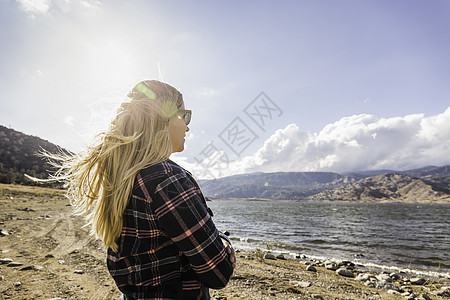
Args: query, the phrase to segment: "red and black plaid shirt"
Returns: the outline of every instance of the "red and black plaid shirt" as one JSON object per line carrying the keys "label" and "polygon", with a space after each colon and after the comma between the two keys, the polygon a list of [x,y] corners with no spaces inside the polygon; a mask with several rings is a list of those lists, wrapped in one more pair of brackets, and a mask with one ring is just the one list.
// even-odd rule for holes
{"label": "red and black plaid shirt", "polygon": [[108,249],[107,262],[108,268],[118,287],[126,296],[136,299],[209,299],[208,288],[222,288],[226,286],[233,272],[233,269],[223,243],[208,211],[205,200],[196,182],[189,173],[170,159],[142,170],[138,173],[129,203],[123,215],[123,229],[118,243],[119,247],[118,253]]}

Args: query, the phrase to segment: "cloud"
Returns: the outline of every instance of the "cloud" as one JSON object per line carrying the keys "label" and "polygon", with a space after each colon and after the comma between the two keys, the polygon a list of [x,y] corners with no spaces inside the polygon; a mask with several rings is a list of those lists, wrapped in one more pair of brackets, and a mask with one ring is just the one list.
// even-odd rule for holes
{"label": "cloud", "polygon": [[39,15],[51,14],[52,7],[58,10],[63,13],[69,13],[75,11],[90,14],[98,12],[98,11],[102,3],[98,0],[16,0],[19,4],[19,8],[32,17]]}
{"label": "cloud", "polygon": [[66,116],[68,117],[64,118],[64,123],[72,127],[74,126],[74,117],[72,116]]}
{"label": "cloud", "polygon": [[25,12],[33,16],[37,14],[46,14],[49,10],[51,4],[51,0],[16,0],[19,4],[20,9],[21,9]]}
{"label": "cloud", "polygon": [[[318,133],[303,132],[296,124],[291,124],[282,129],[277,130],[264,144],[257,152],[238,161],[228,163],[227,168],[223,168],[221,176],[258,171],[266,172],[295,171],[324,171],[343,172],[374,169],[385,169],[402,170],[420,167],[428,165],[441,165],[450,164],[450,115],[450,106],[446,111],[438,115],[426,117],[422,114],[414,114],[401,117],[383,118],[378,118],[374,115],[364,114],[349,116],[327,125]],[[188,164],[194,174],[200,178],[211,178],[199,164]]]}

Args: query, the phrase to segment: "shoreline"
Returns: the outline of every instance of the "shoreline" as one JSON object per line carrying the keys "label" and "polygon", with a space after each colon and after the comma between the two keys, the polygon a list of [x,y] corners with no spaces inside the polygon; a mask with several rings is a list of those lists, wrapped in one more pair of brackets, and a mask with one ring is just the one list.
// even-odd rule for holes
{"label": "shoreline", "polygon": [[240,251],[236,253],[238,266],[229,285],[224,290],[212,291],[213,299],[324,299],[447,299],[450,295],[450,281],[432,277],[411,277],[399,272],[377,272],[367,269],[363,266],[347,261],[334,262],[330,260],[322,261],[304,257],[294,258],[278,254]]}
{"label": "shoreline", "polygon": [[431,200],[427,201],[399,201],[395,199],[389,200],[344,200],[346,199],[338,200],[331,200],[309,199],[278,199],[256,198],[219,198],[207,197],[211,202],[230,201],[237,201],[260,202],[269,202],[273,201],[275,202],[279,201],[286,202],[293,202],[316,203],[375,203],[386,204],[390,203],[409,204],[450,204],[450,201]]}
{"label": "shoreline", "polygon": [[[291,258],[300,258],[318,261],[332,261],[336,262],[343,261],[351,261],[368,269],[372,269],[376,272],[378,269],[381,273],[386,270],[390,270],[394,271],[420,275],[421,276],[436,276],[447,279],[450,285],[450,270],[445,270],[441,271],[439,267],[435,268],[422,268],[418,267],[383,264],[376,261],[372,261],[358,257],[354,258],[345,257],[343,258],[331,257],[315,254],[297,252],[275,247],[269,250],[256,246],[240,247],[241,243],[247,243],[242,241],[235,247],[238,251],[249,253],[256,253],[260,252],[271,253],[277,255],[281,254]],[[232,242],[235,242],[241,240],[238,238],[231,238]]]}

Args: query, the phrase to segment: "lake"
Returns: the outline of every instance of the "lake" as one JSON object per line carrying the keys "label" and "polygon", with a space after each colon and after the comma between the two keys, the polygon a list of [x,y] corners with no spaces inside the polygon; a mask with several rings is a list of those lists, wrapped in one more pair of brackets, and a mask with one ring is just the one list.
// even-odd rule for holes
{"label": "lake", "polygon": [[367,264],[408,268],[437,272],[450,276],[450,204],[386,203],[321,202],[283,201],[216,200],[207,203],[213,211],[216,226],[222,231],[229,231],[236,247],[245,250],[266,249],[273,248],[288,252],[329,258],[344,259]]}

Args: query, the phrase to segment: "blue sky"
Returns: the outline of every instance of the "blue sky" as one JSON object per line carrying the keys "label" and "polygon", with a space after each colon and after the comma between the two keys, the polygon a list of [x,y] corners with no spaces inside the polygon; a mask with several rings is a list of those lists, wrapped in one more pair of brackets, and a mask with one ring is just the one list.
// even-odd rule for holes
{"label": "blue sky", "polygon": [[0,124],[50,141],[73,151],[80,151],[98,132],[106,127],[115,110],[133,85],[143,79],[160,79],[182,91],[187,107],[194,111],[184,152],[173,157],[201,179],[255,171],[331,171],[342,172],[366,169],[407,169],[431,164],[438,165],[449,164],[450,122],[450,2],[410,0],[388,1],[349,0],[273,1],[206,1],[82,0],[0,0]]}

